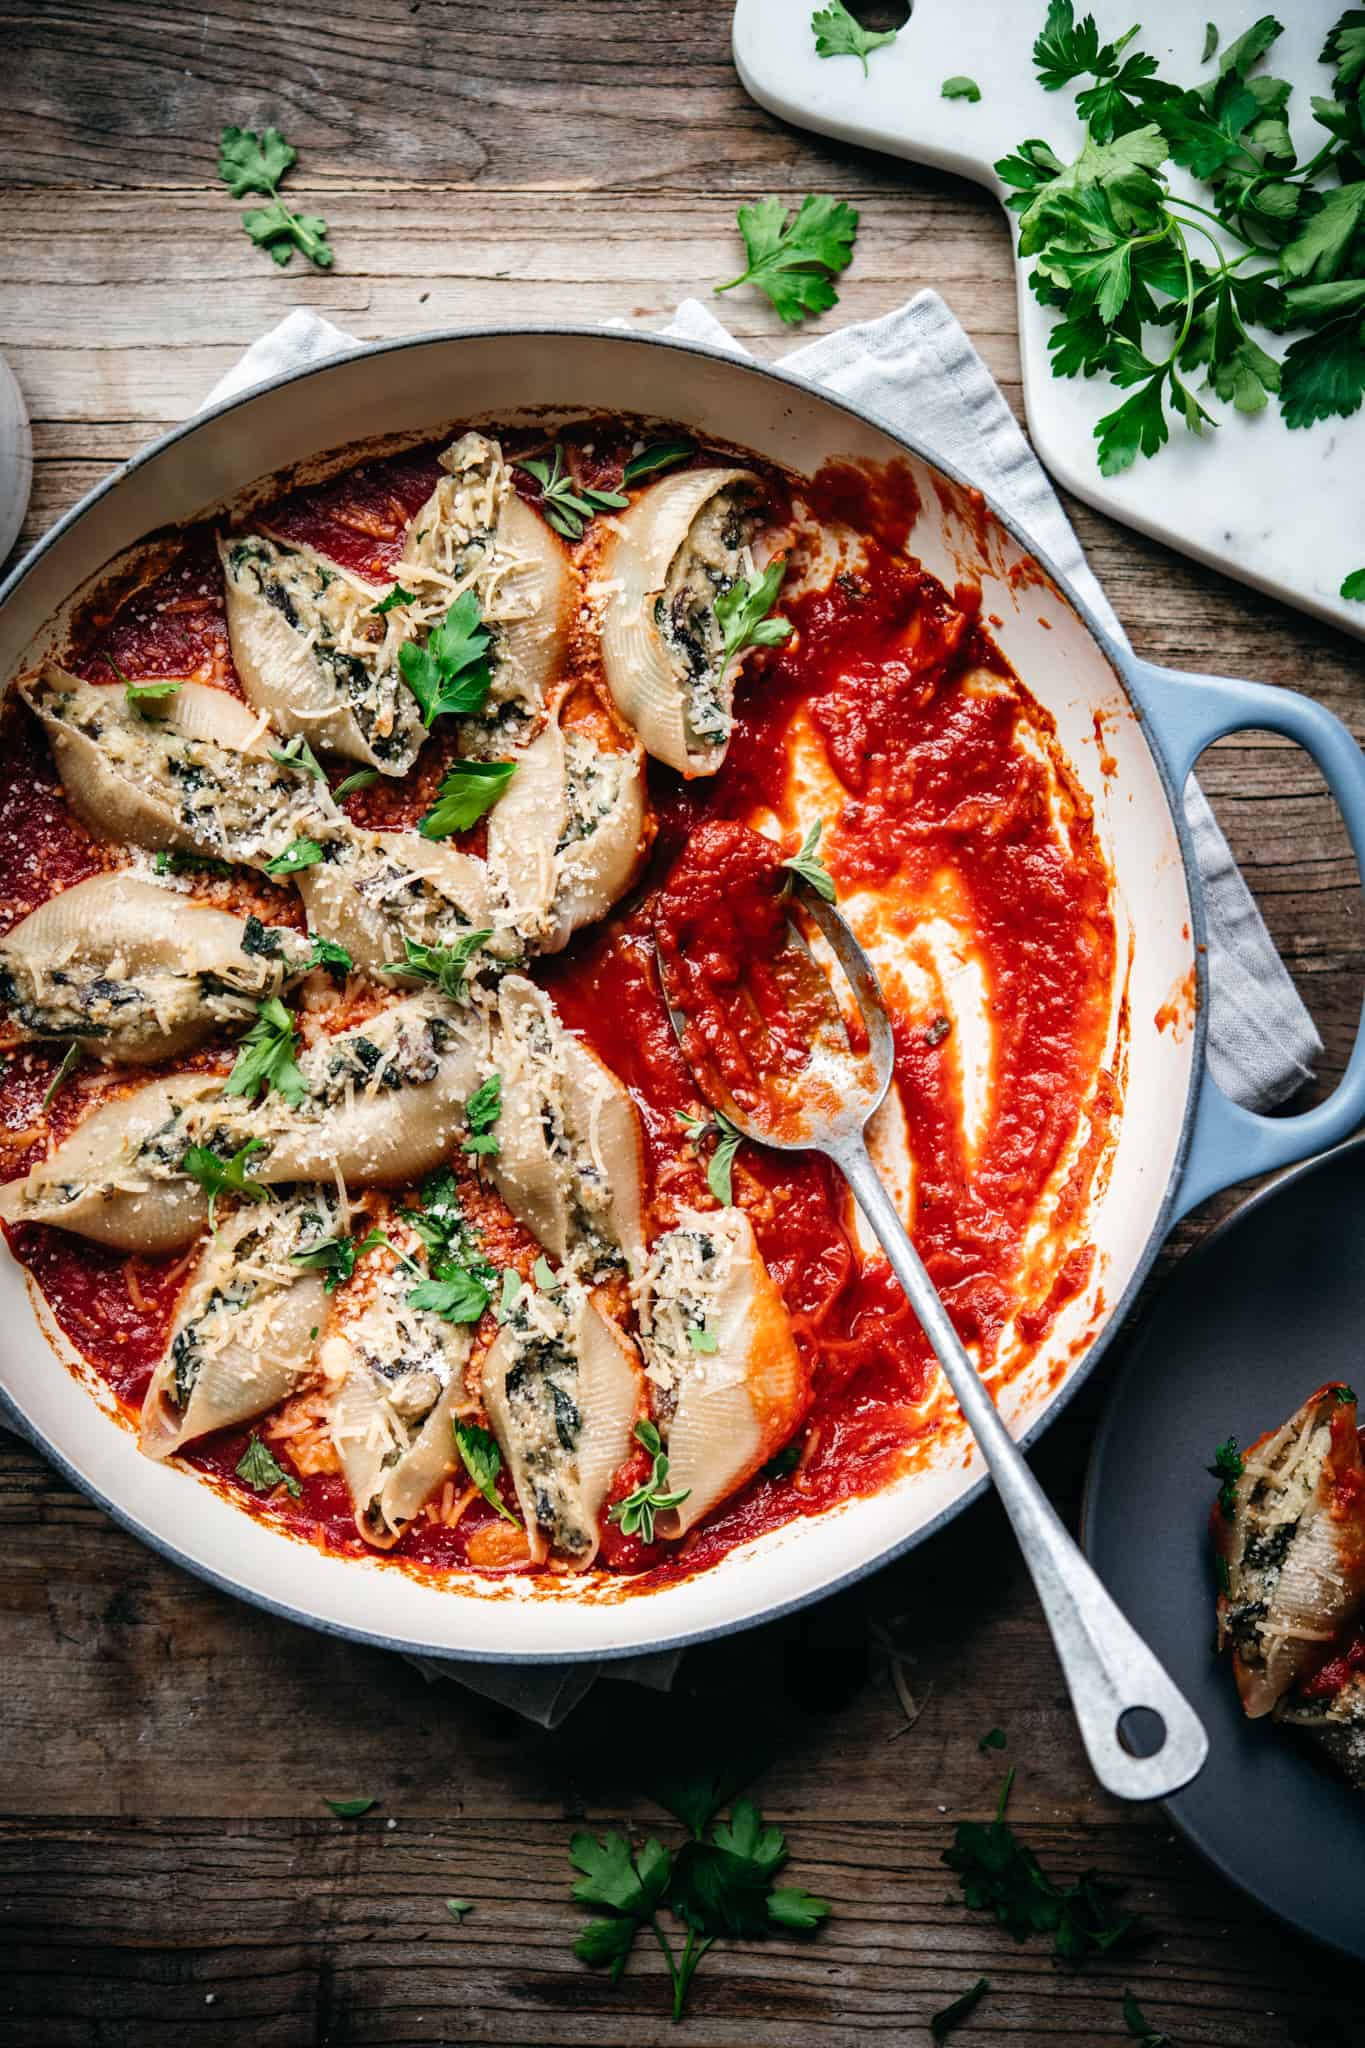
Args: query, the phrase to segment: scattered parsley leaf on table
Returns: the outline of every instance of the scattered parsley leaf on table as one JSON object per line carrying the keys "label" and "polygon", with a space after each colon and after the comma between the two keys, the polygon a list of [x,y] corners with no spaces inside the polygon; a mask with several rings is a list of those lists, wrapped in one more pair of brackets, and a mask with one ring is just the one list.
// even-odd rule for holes
{"label": "scattered parsley leaf on table", "polygon": [[522,1523],[503,1503],[496,1490],[496,1481],[501,1469],[501,1453],[495,1437],[479,1425],[455,1420],[452,1425],[457,1449],[472,1483],[502,1518],[520,1529]]}
{"label": "scattered parsley leaf on table", "polygon": [[276,265],[287,265],[297,248],[317,267],[327,269],[334,263],[334,252],[326,240],[327,222],[318,216],[295,214],[279,196],[280,181],[297,160],[297,153],[274,127],[266,129],[262,135],[230,125],[222,130],[217,173],[235,200],[253,193],[266,197],[270,203],[263,208],[250,209],[241,216],[241,225],[254,245],[265,247]]}
{"label": "scattered parsley leaf on table", "polygon": [[808,315],[827,310],[839,302],[832,281],[851,261],[859,218],[856,209],[828,195],[807,195],[791,218],[783,199],[770,195],[754,205],[741,205],[736,216],[748,257],[748,267],[740,276],[714,288],[718,294],[751,282],[769,298],[783,322],[796,326]]}
{"label": "scattered parsley leaf on table", "polygon": [[470,830],[498,801],[516,769],[515,761],[456,760],[438,786],[437,799],[431,810],[419,820],[419,832],[427,839],[438,840]]}
{"label": "scattered parsley leaf on table", "polygon": [[264,1140],[250,1137],[226,1162],[208,1146],[196,1145],[188,1147],[183,1160],[183,1169],[208,1195],[208,1220],[211,1229],[216,1229],[216,1202],[219,1195],[230,1194],[259,1203],[270,1199],[269,1188],[247,1177],[246,1163],[255,1152],[264,1149]]}
{"label": "scattered parsley leaf on table", "polygon": [[445,1904],[447,1910],[453,1919],[460,1923],[473,1909],[473,1901],[461,1899],[446,1899]]}
{"label": "scattered parsley leaf on table", "polygon": [[1351,572],[1345,577],[1340,587],[1340,596],[1344,599],[1365,603],[1365,567]]}
{"label": "scattered parsley leaf on table", "polygon": [[1204,39],[1201,52],[1201,63],[1208,64],[1218,49],[1220,38],[1220,33],[1216,25],[1211,21],[1206,24]]}
{"label": "scattered parsley leaf on table", "polygon": [[828,4],[813,14],[810,25],[815,37],[817,55],[823,59],[851,54],[861,60],[865,75],[869,74],[868,55],[874,50],[895,43],[899,29],[876,31],[865,29],[848,10],[841,0],[828,0]]}
{"label": "scattered parsley leaf on table", "polygon": [[950,100],[960,99],[977,104],[981,99],[981,89],[975,80],[965,75],[957,75],[944,80],[941,90],[941,97]]}
{"label": "scattered parsley leaf on table", "polygon": [[373,1796],[338,1799],[324,1798],[324,1802],[334,1814],[341,1818],[359,1818],[371,1811],[378,1802]]}
{"label": "scattered parsley leaf on table", "polygon": [[1146,2019],[1131,1989],[1125,1989],[1122,2002],[1122,2014],[1129,2033],[1141,2043],[1141,2048],[1172,2048],[1170,2036],[1153,2028]]}
{"label": "scattered parsley leaf on table", "polygon": [[837,899],[833,880],[818,850],[823,830],[823,820],[817,820],[807,833],[797,854],[782,861],[781,866],[808,883],[825,902],[832,903]]}
{"label": "scattered parsley leaf on table", "polygon": [[253,1431],[250,1436],[246,1450],[235,1468],[236,1473],[253,1491],[264,1494],[273,1491],[282,1484],[295,1500],[301,1496],[301,1483],[282,1467],[266,1443]]}
{"label": "scattered parsley leaf on table", "polygon": [[492,636],[483,624],[478,596],[471,590],[461,594],[422,644],[406,641],[399,649],[400,673],[418,702],[426,728],[440,715],[471,715],[481,710],[492,685],[488,654]]}
{"label": "scattered parsley leaf on table", "polygon": [[980,1738],[978,1748],[983,1752],[1003,1750],[1007,1745],[1007,1738],[1005,1732],[1000,1727],[994,1727]]}
{"label": "scattered parsley leaf on table", "polygon": [[983,1977],[948,2006],[933,2015],[930,2021],[930,2030],[934,2043],[941,2044],[946,2040],[949,2033],[969,2017],[990,1988],[989,1980]]}

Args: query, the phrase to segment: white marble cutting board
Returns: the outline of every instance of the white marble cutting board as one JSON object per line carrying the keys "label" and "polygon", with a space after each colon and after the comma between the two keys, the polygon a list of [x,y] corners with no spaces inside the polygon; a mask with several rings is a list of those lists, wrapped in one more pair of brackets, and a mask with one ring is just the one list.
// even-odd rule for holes
{"label": "white marble cutting board", "polygon": [[[1232,575],[1365,637],[1365,606],[1338,597],[1342,577],[1365,564],[1365,411],[1291,433],[1274,405],[1248,419],[1200,390],[1201,400],[1224,424],[1199,438],[1173,423],[1168,447],[1117,477],[1103,478],[1095,460],[1094,423],[1125,396],[1104,378],[1060,380],[1051,375],[1046,343],[1054,317],[1037,303],[1016,260],[1024,394],[1033,445],[1056,479],[1098,509]],[[1030,48],[1046,13],[1044,0],[918,0],[896,43],[872,53],[868,78],[853,58],[819,59],[808,22],[818,0],[736,0],[732,46],[741,80],[754,99],[783,119],[857,144],[948,169],[1003,192],[992,163],[1027,137],[1042,137],[1068,162],[1081,146],[1072,88],[1050,95],[1037,83]],[[1157,57],[1160,76],[1192,85],[1208,74],[1199,61],[1207,18],[1216,19],[1224,48],[1265,10],[1264,0],[1086,0],[1107,40],[1143,19],[1137,45]],[[1324,38],[1345,0],[1295,0],[1278,10],[1286,30],[1269,55],[1268,69],[1294,82],[1290,124],[1302,159],[1310,134],[1323,138],[1308,109],[1311,94],[1326,92],[1330,73],[1316,61]],[[940,97],[945,77],[973,76],[983,95],[977,104]]]}

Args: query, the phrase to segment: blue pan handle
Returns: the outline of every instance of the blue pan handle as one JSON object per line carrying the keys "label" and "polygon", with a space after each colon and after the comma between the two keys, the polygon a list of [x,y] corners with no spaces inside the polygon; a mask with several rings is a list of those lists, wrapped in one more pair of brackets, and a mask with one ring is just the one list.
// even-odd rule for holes
{"label": "blue pan handle", "polygon": [[[1198,756],[1213,741],[1240,728],[1268,729],[1298,742],[1316,761],[1342,813],[1359,869],[1365,876],[1365,755],[1347,728],[1335,716],[1306,696],[1260,684],[1184,674],[1131,658],[1124,664],[1128,678],[1169,768],[1176,790],[1181,791]],[[1207,1068],[1203,1074],[1189,1149],[1176,1200],[1176,1213],[1183,1216],[1209,1195],[1240,1180],[1283,1167],[1342,1141],[1365,1119],[1365,1013],[1345,1073],[1328,1100],[1298,1115],[1266,1117],[1236,1104],[1217,1086]]]}

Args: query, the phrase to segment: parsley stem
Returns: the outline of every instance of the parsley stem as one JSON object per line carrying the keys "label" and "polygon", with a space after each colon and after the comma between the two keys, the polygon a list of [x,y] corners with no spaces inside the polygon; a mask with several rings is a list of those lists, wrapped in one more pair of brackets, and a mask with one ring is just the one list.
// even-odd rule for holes
{"label": "parsley stem", "polygon": [[1192,267],[1192,261],[1185,236],[1177,219],[1171,214],[1170,218],[1171,228],[1180,250],[1184,270],[1185,286],[1184,319],[1171,351],[1159,367],[1163,372],[1169,370],[1175,363],[1183,347],[1192,325],[1195,297]]}

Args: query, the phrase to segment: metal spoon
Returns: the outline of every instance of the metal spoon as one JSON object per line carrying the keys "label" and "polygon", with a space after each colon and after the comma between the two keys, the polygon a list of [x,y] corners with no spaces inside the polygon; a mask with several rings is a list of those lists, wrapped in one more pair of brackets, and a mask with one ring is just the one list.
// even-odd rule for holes
{"label": "metal spoon", "polygon": [[[808,1062],[769,1075],[755,1106],[741,1107],[714,1074],[697,1086],[746,1137],[775,1148],[820,1150],[837,1165],[888,1257],[987,1463],[1029,1568],[1053,1637],[1088,1756],[1099,1782],[1114,1796],[1134,1800],[1163,1799],[1191,1781],[1207,1759],[1208,1742],[1202,1724],[1155,1656],[1124,1617],[1065,1529],[1005,1427],[915,1248],[867,1151],[864,1128],[886,1095],[893,1068],[892,1031],[875,971],[842,914],[802,883],[800,901],[827,942],[854,992],[869,1042],[866,1055],[853,1051],[831,983],[794,930],[783,958],[811,1031]],[[1161,1741],[1151,1729],[1145,1755],[1133,1754],[1120,1731],[1124,1717],[1138,1708],[1160,1717]],[[661,980],[675,1031],[691,1067],[686,1014],[676,1004],[665,958],[659,954]]]}

